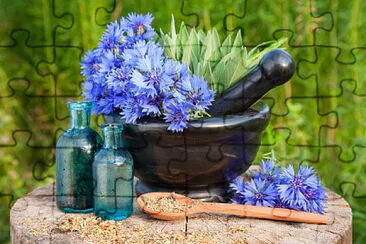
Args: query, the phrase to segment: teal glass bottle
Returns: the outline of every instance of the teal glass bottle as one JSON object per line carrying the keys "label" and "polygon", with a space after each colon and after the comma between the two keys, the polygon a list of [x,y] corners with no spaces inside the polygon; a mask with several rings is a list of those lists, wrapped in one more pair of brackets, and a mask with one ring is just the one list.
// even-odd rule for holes
{"label": "teal glass bottle", "polygon": [[105,124],[101,126],[104,138],[104,144],[102,149],[96,154],[93,166],[94,190],[94,214],[104,220],[121,220],[125,219],[131,215],[133,210],[133,160],[131,155],[127,150],[123,148],[122,138],[123,124],[113,123],[111,124]]}
{"label": "teal glass bottle", "polygon": [[56,147],[56,203],[58,208],[65,212],[83,213],[93,211],[93,188],[92,167],[95,155],[102,145],[102,140],[97,132],[90,128],[90,119],[93,103],[88,101],[72,101],[67,104],[71,114],[70,123],[70,128],[59,137]]}

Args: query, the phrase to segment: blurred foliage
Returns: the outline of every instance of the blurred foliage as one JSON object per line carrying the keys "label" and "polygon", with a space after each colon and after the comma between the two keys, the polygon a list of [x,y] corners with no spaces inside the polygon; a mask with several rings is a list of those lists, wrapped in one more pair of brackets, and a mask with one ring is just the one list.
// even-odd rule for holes
{"label": "blurred foliage", "polygon": [[[350,50],[354,47],[365,47],[366,32],[360,28],[365,26],[366,18],[361,18],[366,12],[366,2],[359,0],[344,1],[338,0],[315,1],[299,0],[254,1],[234,0],[229,1],[187,0],[183,6],[181,1],[147,0],[107,0],[76,1],[2,0],[0,4],[0,100],[0,193],[13,195],[14,199],[8,196],[0,196],[0,243],[9,242],[9,204],[35,188],[52,182],[55,176],[54,149],[56,139],[69,123],[66,100],[80,97],[81,77],[79,67],[80,58],[85,51],[96,46],[106,23],[132,11],[144,13],[151,12],[155,17],[153,24],[155,28],[161,27],[166,33],[169,29],[171,14],[175,15],[176,23],[184,20],[186,24],[207,30],[216,27],[221,38],[240,27],[245,47],[252,47],[262,42],[288,36],[287,51],[293,56],[297,66],[297,72],[290,82],[271,91],[263,100],[272,106],[272,119],[264,135],[256,163],[263,154],[273,149],[282,163],[307,162],[314,165],[327,187],[342,195],[351,204],[353,211],[353,237],[355,243],[364,243],[366,239],[366,196],[366,149],[366,125],[362,118],[366,113],[362,94],[366,94],[366,78],[363,69],[366,64],[365,51],[361,48]],[[96,129],[102,118],[94,118],[93,124]]]}

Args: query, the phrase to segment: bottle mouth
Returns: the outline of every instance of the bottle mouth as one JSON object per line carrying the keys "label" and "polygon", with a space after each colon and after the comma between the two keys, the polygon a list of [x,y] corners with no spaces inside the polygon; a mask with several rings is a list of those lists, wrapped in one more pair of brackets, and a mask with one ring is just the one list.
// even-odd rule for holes
{"label": "bottle mouth", "polygon": [[104,123],[106,124],[102,124],[101,127],[102,130],[109,130],[107,131],[111,130],[115,131],[117,130],[118,132],[118,130],[122,131],[124,128],[122,124],[120,123]]}
{"label": "bottle mouth", "polygon": [[94,102],[85,100],[73,100],[75,101],[71,101],[67,103],[68,108],[71,109],[92,109],[94,106]]}

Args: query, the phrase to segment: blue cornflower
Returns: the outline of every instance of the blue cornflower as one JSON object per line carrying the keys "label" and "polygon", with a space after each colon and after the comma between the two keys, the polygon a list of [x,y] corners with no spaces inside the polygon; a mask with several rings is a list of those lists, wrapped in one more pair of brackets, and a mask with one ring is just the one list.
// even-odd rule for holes
{"label": "blue cornflower", "polygon": [[161,109],[164,99],[163,95],[160,94],[151,98],[148,97],[144,99],[143,98],[142,109],[143,107],[142,112],[145,114],[143,115],[151,116],[149,115],[156,116],[160,116],[161,114]]}
{"label": "blue cornflower", "polygon": [[131,86],[130,81],[130,77],[132,72],[130,67],[128,66],[122,66],[118,68],[114,67],[106,76],[106,83],[108,87],[108,88],[112,89],[115,93],[122,93],[127,92],[126,90]]}
{"label": "blue cornflower", "polygon": [[114,112],[115,108],[118,103],[118,96],[117,96],[112,92],[114,91],[109,90],[109,95],[105,97],[100,99],[101,100],[97,101],[95,106],[99,107],[98,108],[98,111],[103,114],[110,114]]}
{"label": "blue cornflower", "polygon": [[[93,80],[89,79],[83,83],[83,95],[87,100],[92,101],[96,103],[102,98],[104,97],[105,90],[105,86],[99,83],[95,83]],[[94,106],[93,111],[94,113],[98,113],[99,111],[97,106]]]}
{"label": "blue cornflower", "polygon": [[98,57],[96,50],[90,50],[92,51],[88,51],[84,57],[81,62],[82,75],[89,78],[95,74],[99,71],[101,59],[99,55]]}
{"label": "blue cornflower", "polygon": [[324,208],[323,203],[324,203],[326,199],[325,195],[325,191],[321,184],[320,180],[318,178],[318,185],[316,189],[309,188],[305,188],[304,195],[308,201],[308,203],[307,207],[310,213],[314,211],[318,213],[324,213]]}
{"label": "blue cornflower", "polygon": [[110,51],[108,51],[102,58],[102,63],[101,61],[99,73],[100,81],[98,82],[105,82],[106,75],[114,69],[116,68],[120,68],[122,65],[122,61],[119,59],[117,55]]}
{"label": "blue cornflower", "polygon": [[280,174],[280,170],[279,169],[274,163],[272,160],[268,160],[260,162],[261,172],[255,172],[253,175],[254,178],[259,178],[269,183],[272,183],[279,179]]}
{"label": "blue cornflower", "polygon": [[127,123],[132,123],[132,124],[136,123],[136,120],[140,118],[144,115],[142,109],[141,102],[144,100],[137,96],[133,96],[129,94],[126,94],[120,102],[115,106],[121,109],[120,115],[121,115],[123,120]]}
{"label": "blue cornflower", "polygon": [[156,45],[152,45],[148,50],[147,54],[143,57],[138,60],[137,68],[133,70],[131,80],[137,88],[137,94],[146,94],[147,97],[153,97],[159,94],[161,90],[160,85],[165,81],[169,79],[164,79],[165,75],[162,68],[164,59],[163,54],[163,49]]}
{"label": "blue cornflower", "polygon": [[190,75],[189,70],[187,64],[177,62],[170,59],[166,59],[164,63],[163,69],[165,74],[164,86],[162,86],[162,90],[167,91],[165,90],[169,90],[169,91],[174,98],[182,99],[180,100],[185,100],[185,93],[183,94],[179,93],[182,91],[182,80],[188,79]]}
{"label": "blue cornflower", "polygon": [[126,22],[125,20],[121,21],[121,26],[128,28],[127,32],[128,36],[133,36],[138,40],[148,40],[152,38],[155,34],[155,30],[151,27],[151,23],[153,19],[153,17],[149,12],[145,15],[133,13],[129,13],[128,17]]}
{"label": "blue cornflower", "polygon": [[233,196],[230,200],[234,203],[239,204],[244,204],[245,202],[245,197],[243,194],[245,188],[245,184],[243,179],[241,177],[237,177],[232,183],[231,182],[229,186],[233,191]]}
{"label": "blue cornflower", "polygon": [[107,29],[103,34],[102,38],[98,47],[99,51],[102,53],[110,51],[117,54],[119,53],[119,49],[120,45],[118,45],[127,41],[124,38],[123,31],[120,27],[116,20],[115,22],[110,23],[107,25]]}
{"label": "blue cornflower", "polygon": [[244,180],[240,177],[238,177],[229,185],[234,191],[239,192],[244,191],[245,187],[245,185]]}
{"label": "blue cornflower", "polygon": [[154,49],[156,46],[157,45],[152,42],[140,41],[137,41],[133,46],[133,47],[126,49],[124,51],[121,55],[122,59],[124,60],[124,64],[132,67],[136,67],[138,65],[139,59],[143,57],[147,54],[149,48],[150,49]]}
{"label": "blue cornflower", "polygon": [[278,190],[280,194],[281,201],[282,201],[289,206],[287,207],[298,210],[311,211],[315,211],[322,214],[323,209],[322,205],[325,198],[324,191],[312,167],[303,166],[299,165],[297,174],[296,175],[294,169],[291,165],[286,168],[282,170],[281,175],[282,180],[278,185]]}
{"label": "blue cornflower", "polygon": [[273,183],[269,184],[265,181],[261,179],[252,179],[249,183],[245,185],[244,193],[243,194],[245,198],[245,204],[253,205],[258,206],[266,206],[271,207],[275,206],[276,202],[276,198],[278,194],[276,187]]}
{"label": "blue cornflower", "polygon": [[170,103],[164,105],[165,111],[165,116],[164,118],[166,122],[170,123],[168,129],[174,132],[184,131],[182,130],[186,128],[188,123],[189,117],[188,109],[189,105],[186,103],[180,103],[178,104],[174,102],[170,102]]}
{"label": "blue cornflower", "polygon": [[209,88],[207,82],[205,81],[203,77],[200,77],[196,75],[192,75],[194,76],[189,76],[182,80],[182,87],[177,87],[180,92],[185,98],[191,104],[193,108],[199,110],[206,110],[213,100],[214,96],[214,92]]}

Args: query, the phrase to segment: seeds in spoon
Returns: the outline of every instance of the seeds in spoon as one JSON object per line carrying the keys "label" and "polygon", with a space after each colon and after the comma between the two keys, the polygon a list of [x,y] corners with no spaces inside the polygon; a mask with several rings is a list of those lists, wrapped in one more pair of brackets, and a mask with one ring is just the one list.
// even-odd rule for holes
{"label": "seeds in spoon", "polygon": [[190,207],[191,209],[195,203],[195,201],[191,202],[192,203],[178,201],[174,196],[173,192],[170,196],[168,196],[156,198],[143,197],[142,199],[144,202],[147,208],[157,212],[158,212],[179,213],[187,211]]}

